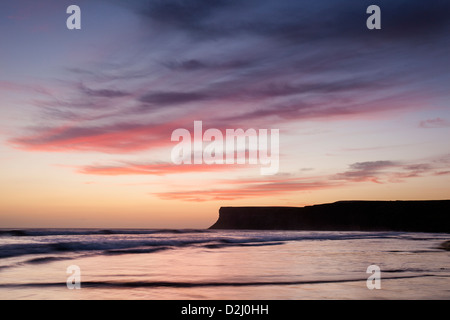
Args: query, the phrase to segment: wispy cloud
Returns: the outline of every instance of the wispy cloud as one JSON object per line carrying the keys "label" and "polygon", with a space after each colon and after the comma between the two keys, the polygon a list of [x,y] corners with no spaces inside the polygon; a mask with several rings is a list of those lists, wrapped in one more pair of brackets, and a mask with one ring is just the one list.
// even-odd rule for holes
{"label": "wispy cloud", "polygon": [[394,161],[380,161],[360,162],[349,165],[349,170],[332,176],[331,179],[352,182],[366,182],[368,181],[376,183],[389,183],[402,182],[406,179],[411,178],[415,178],[423,176],[435,175],[440,170],[448,168],[449,166],[437,159],[436,159],[434,163],[413,163]]}
{"label": "wispy cloud", "polygon": [[349,186],[361,183],[375,183],[380,184],[399,183],[404,182],[408,179],[426,176],[446,175],[450,173],[449,169],[449,164],[444,162],[443,158],[439,158],[429,163],[409,163],[405,162],[384,160],[361,162],[350,164],[348,170],[334,174],[330,174],[319,176],[294,175],[290,174],[286,176],[277,176],[272,178],[246,179],[216,181],[213,188],[209,189],[182,190],[176,191],[162,192],[153,194],[165,200],[177,200],[201,202],[205,201],[222,200],[235,200],[269,196],[273,197],[304,192],[329,189],[338,187]]}
{"label": "wispy cloud", "polygon": [[[414,38],[413,30],[423,35],[433,36],[437,33],[443,33],[449,24],[445,13],[450,9],[450,4],[439,1],[425,7],[420,1],[398,1],[394,3],[386,0],[368,1],[360,1],[356,4],[351,1],[323,1],[319,4],[311,5],[306,1],[263,1],[251,0],[243,2],[238,0],[225,1],[221,0],[213,0],[206,3],[200,0],[190,0],[181,2],[174,0],[165,1],[148,1],[145,7],[136,9],[151,25],[167,31],[172,30],[182,30],[200,39],[217,39],[223,37],[234,37],[248,34],[271,38],[275,40],[302,42],[306,40],[313,41],[334,38],[343,39],[367,36],[359,26],[366,21],[365,10],[370,4],[377,4],[387,12],[391,12],[400,7],[402,8],[402,16],[385,14],[383,22],[387,29],[383,35],[402,41]],[[234,16],[233,24],[226,23],[230,15]],[[255,13],[249,16],[249,12]]]}
{"label": "wispy cloud", "polygon": [[170,92],[151,92],[146,94],[139,99],[142,102],[154,105],[163,106],[177,104],[182,104],[192,102],[196,102],[208,99],[208,95],[204,93],[200,92],[177,92],[174,91]]}
{"label": "wispy cloud", "polygon": [[178,200],[199,202],[219,200],[235,200],[258,197],[272,196],[278,196],[289,193],[325,189],[341,186],[343,183],[328,181],[306,182],[308,181],[295,182],[273,181],[275,180],[265,181],[261,180],[258,184],[244,185],[237,188],[236,187],[230,188],[231,187],[216,188],[204,190],[173,191],[153,194],[165,200]]}
{"label": "wispy cloud", "polygon": [[422,128],[439,128],[450,127],[450,121],[448,121],[444,119],[437,117],[439,118],[425,120],[421,121],[419,125]]}
{"label": "wispy cloud", "polygon": [[[170,0],[128,1],[116,0],[135,20],[123,34],[117,35],[117,43],[126,40],[131,45],[114,50],[99,40],[97,47],[103,54],[99,57],[86,49],[89,63],[63,67],[64,79],[43,81],[39,86],[0,80],[0,91],[29,93],[29,105],[22,101],[24,108],[35,107],[36,115],[31,121],[15,131],[8,141],[14,148],[35,152],[92,152],[130,154],[145,150],[151,151],[172,145],[171,134],[176,128],[191,128],[193,120],[201,120],[211,128],[268,128],[299,127],[308,120],[322,121],[357,120],[373,115],[426,111],[429,106],[442,106],[450,97],[447,71],[450,22],[448,18],[450,1],[432,1],[426,6],[419,0],[335,1],[261,0]],[[448,174],[448,164],[385,160],[380,156],[376,161],[356,162],[341,170],[320,177],[300,178],[296,176],[277,180],[239,181],[221,184],[210,190],[159,192],[158,197],[196,201],[253,197],[322,189],[357,183],[390,183],[421,176]],[[77,168],[79,173],[95,175],[166,175],[197,172],[221,172],[228,166],[176,166],[165,163],[141,163],[128,162],[115,165],[85,165]],[[382,30],[370,33],[366,27],[366,8],[371,4],[378,4],[383,9]],[[442,117],[420,121],[420,128],[434,128],[449,127],[449,121]],[[363,152],[377,149],[369,144]],[[388,14],[401,9],[401,14]],[[55,82],[58,90],[51,89]],[[286,148],[299,147],[293,144]],[[21,17],[19,13],[9,15]]]}
{"label": "wispy cloud", "polygon": [[170,163],[151,163],[147,164],[137,163],[125,162],[118,165],[109,166],[99,165],[83,166],[76,171],[83,174],[115,176],[122,175],[156,175],[158,176],[176,174],[208,172],[220,172],[239,169],[245,169],[249,167],[248,165],[239,165],[227,166],[215,164],[201,164],[181,165],[177,165]]}
{"label": "wispy cloud", "polygon": [[50,96],[52,95],[52,91],[48,88],[41,85],[33,84],[20,83],[9,81],[1,81],[0,79],[0,91],[5,91],[23,93],[21,94],[29,93],[40,94],[46,96]]}
{"label": "wispy cloud", "polygon": [[171,123],[156,124],[128,123],[116,123],[103,126],[90,126],[70,125],[53,128],[39,128],[35,130],[35,133],[10,140],[9,143],[19,148],[32,151],[61,152],[71,152],[90,151],[110,153],[129,153],[146,149],[167,146],[170,142],[170,135],[175,125]]}
{"label": "wispy cloud", "polygon": [[80,89],[82,90],[84,94],[90,97],[94,97],[113,98],[124,97],[129,96],[129,93],[120,90],[106,89],[92,89],[88,88],[83,85],[80,85]]}
{"label": "wispy cloud", "polygon": [[[90,66],[68,66],[65,70],[71,74],[70,80],[60,83],[62,93],[49,96],[47,100],[32,101],[46,125],[34,129],[31,135],[29,131],[19,132],[10,140],[14,145],[27,150],[56,151],[87,150],[124,153],[142,149],[148,141],[148,150],[163,143],[156,143],[157,137],[167,141],[171,130],[165,125],[166,130],[155,129],[155,122],[186,123],[183,119],[196,117],[222,127],[253,126],[267,123],[280,127],[287,123],[313,119],[325,121],[355,118],[372,114],[414,110],[425,107],[435,94],[448,95],[448,89],[439,79],[446,75],[436,66],[445,62],[448,56],[443,49],[448,38],[445,33],[450,24],[443,13],[450,5],[444,2],[424,8],[418,1],[402,1],[394,5],[391,1],[378,1],[386,13],[404,3],[401,17],[383,16],[383,28],[379,35],[368,34],[365,25],[367,1],[345,5],[334,1],[325,1],[317,4],[301,1],[259,1],[189,0],[185,1],[165,0],[167,1],[120,2],[125,10],[132,10],[141,21],[140,29],[129,31],[140,35],[131,51],[140,59],[129,59],[129,50],[119,50],[109,55],[110,60],[93,62]],[[433,46],[433,50],[418,50],[410,29],[422,33],[422,48]],[[422,127],[447,125],[440,118],[423,122]],[[12,87],[7,82],[0,82],[0,87]],[[72,122],[71,126],[63,128],[67,122]],[[144,129],[142,123],[152,123]]]}

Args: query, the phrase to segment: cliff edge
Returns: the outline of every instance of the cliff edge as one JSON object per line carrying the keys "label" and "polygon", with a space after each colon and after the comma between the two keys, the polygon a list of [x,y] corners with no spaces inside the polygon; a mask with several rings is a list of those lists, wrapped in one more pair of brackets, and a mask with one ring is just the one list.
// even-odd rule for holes
{"label": "cliff edge", "polygon": [[219,211],[219,217],[216,223],[212,225],[210,229],[284,230],[348,231],[397,231],[420,232],[435,232],[450,233],[450,200],[431,200],[429,201],[341,201],[333,203],[301,207],[221,207]]}

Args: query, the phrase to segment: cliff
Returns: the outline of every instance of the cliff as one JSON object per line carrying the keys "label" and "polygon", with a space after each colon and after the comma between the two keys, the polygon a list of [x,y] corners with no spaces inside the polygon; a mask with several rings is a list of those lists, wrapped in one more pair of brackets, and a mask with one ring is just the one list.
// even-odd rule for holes
{"label": "cliff", "polygon": [[399,231],[422,232],[439,232],[450,233],[450,200],[435,200],[431,201],[346,201],[302,207],[222,207],[219,211],[219,220],[209,228],[211,229],[298,230],[345,231]]}

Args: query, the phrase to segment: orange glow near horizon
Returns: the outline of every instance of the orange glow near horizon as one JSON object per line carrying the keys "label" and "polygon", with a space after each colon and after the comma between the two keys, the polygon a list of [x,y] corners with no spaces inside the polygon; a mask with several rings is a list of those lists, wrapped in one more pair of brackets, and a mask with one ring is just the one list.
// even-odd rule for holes
{"label": "orange glow near horizon", "polygon": [[[381,31],[367,29],[366,24],[347,18],[354,10],[343,9],[332,1],[311,5],[293,1],[264,1],[255,6],[238,2],[231,4],[175,1],[166,8],[159,0],[152,5],[163,14],[148,14],[148,8],[137,2],[122,3],[83,1],[84,29],[68,30],[62,19],[66,13],[50,0],[1,2],[2,24],[0,36],[8,40],[0,55],[0,228],[53,227],[206,228],[216,221],[220,206],[302,206],[346,200],[417,200],[450,199],[450,101],[448,69],[448,17],[420,21],[420,34],[415,34],[395,21]],[[172,141],[171,134],[180,127],[190,132],[193,145],[199,143],[194,121],[201,121],[203,130],[216,129],[222,133],[229,129],[279,131],[279,161],[274,175],[262,175],[263,164],[175,164],[170,154],[178,142]],[[238,150],[255,158],[254,147],[259,141]],[[409,26],[420,11],[420,5],[414,5],[411,9]],[[193,160],[203,150],[190,150]],[[202,141],[203,148],[213,141]]]}

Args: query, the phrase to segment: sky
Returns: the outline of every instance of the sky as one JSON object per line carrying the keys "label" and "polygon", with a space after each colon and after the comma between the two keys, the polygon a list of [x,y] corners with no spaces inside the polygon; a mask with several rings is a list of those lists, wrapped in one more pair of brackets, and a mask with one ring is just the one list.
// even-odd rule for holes
{"label": "sky", "polygon": [[[450,25],[448,1],[391,1],[209,0],[85,1],[18,0],[0,2],[0,228],[39,227],[205,228],[216,221],[220,206],[301,206],[345,200],[409,200],[450,199]],[[203,128],[279,130],[279,171],[272,175],[261,175],[260,165],[218,164],[173,164],[170,153],[177,143],[170,138],[175,129],[184,128],[193,133],[195,121],[202,121]],[[81,30],[68,30],[66,8],[74,4],[81,8]],[[381,8],[381,30],[368,30],[366,8],[374,4]]]}

